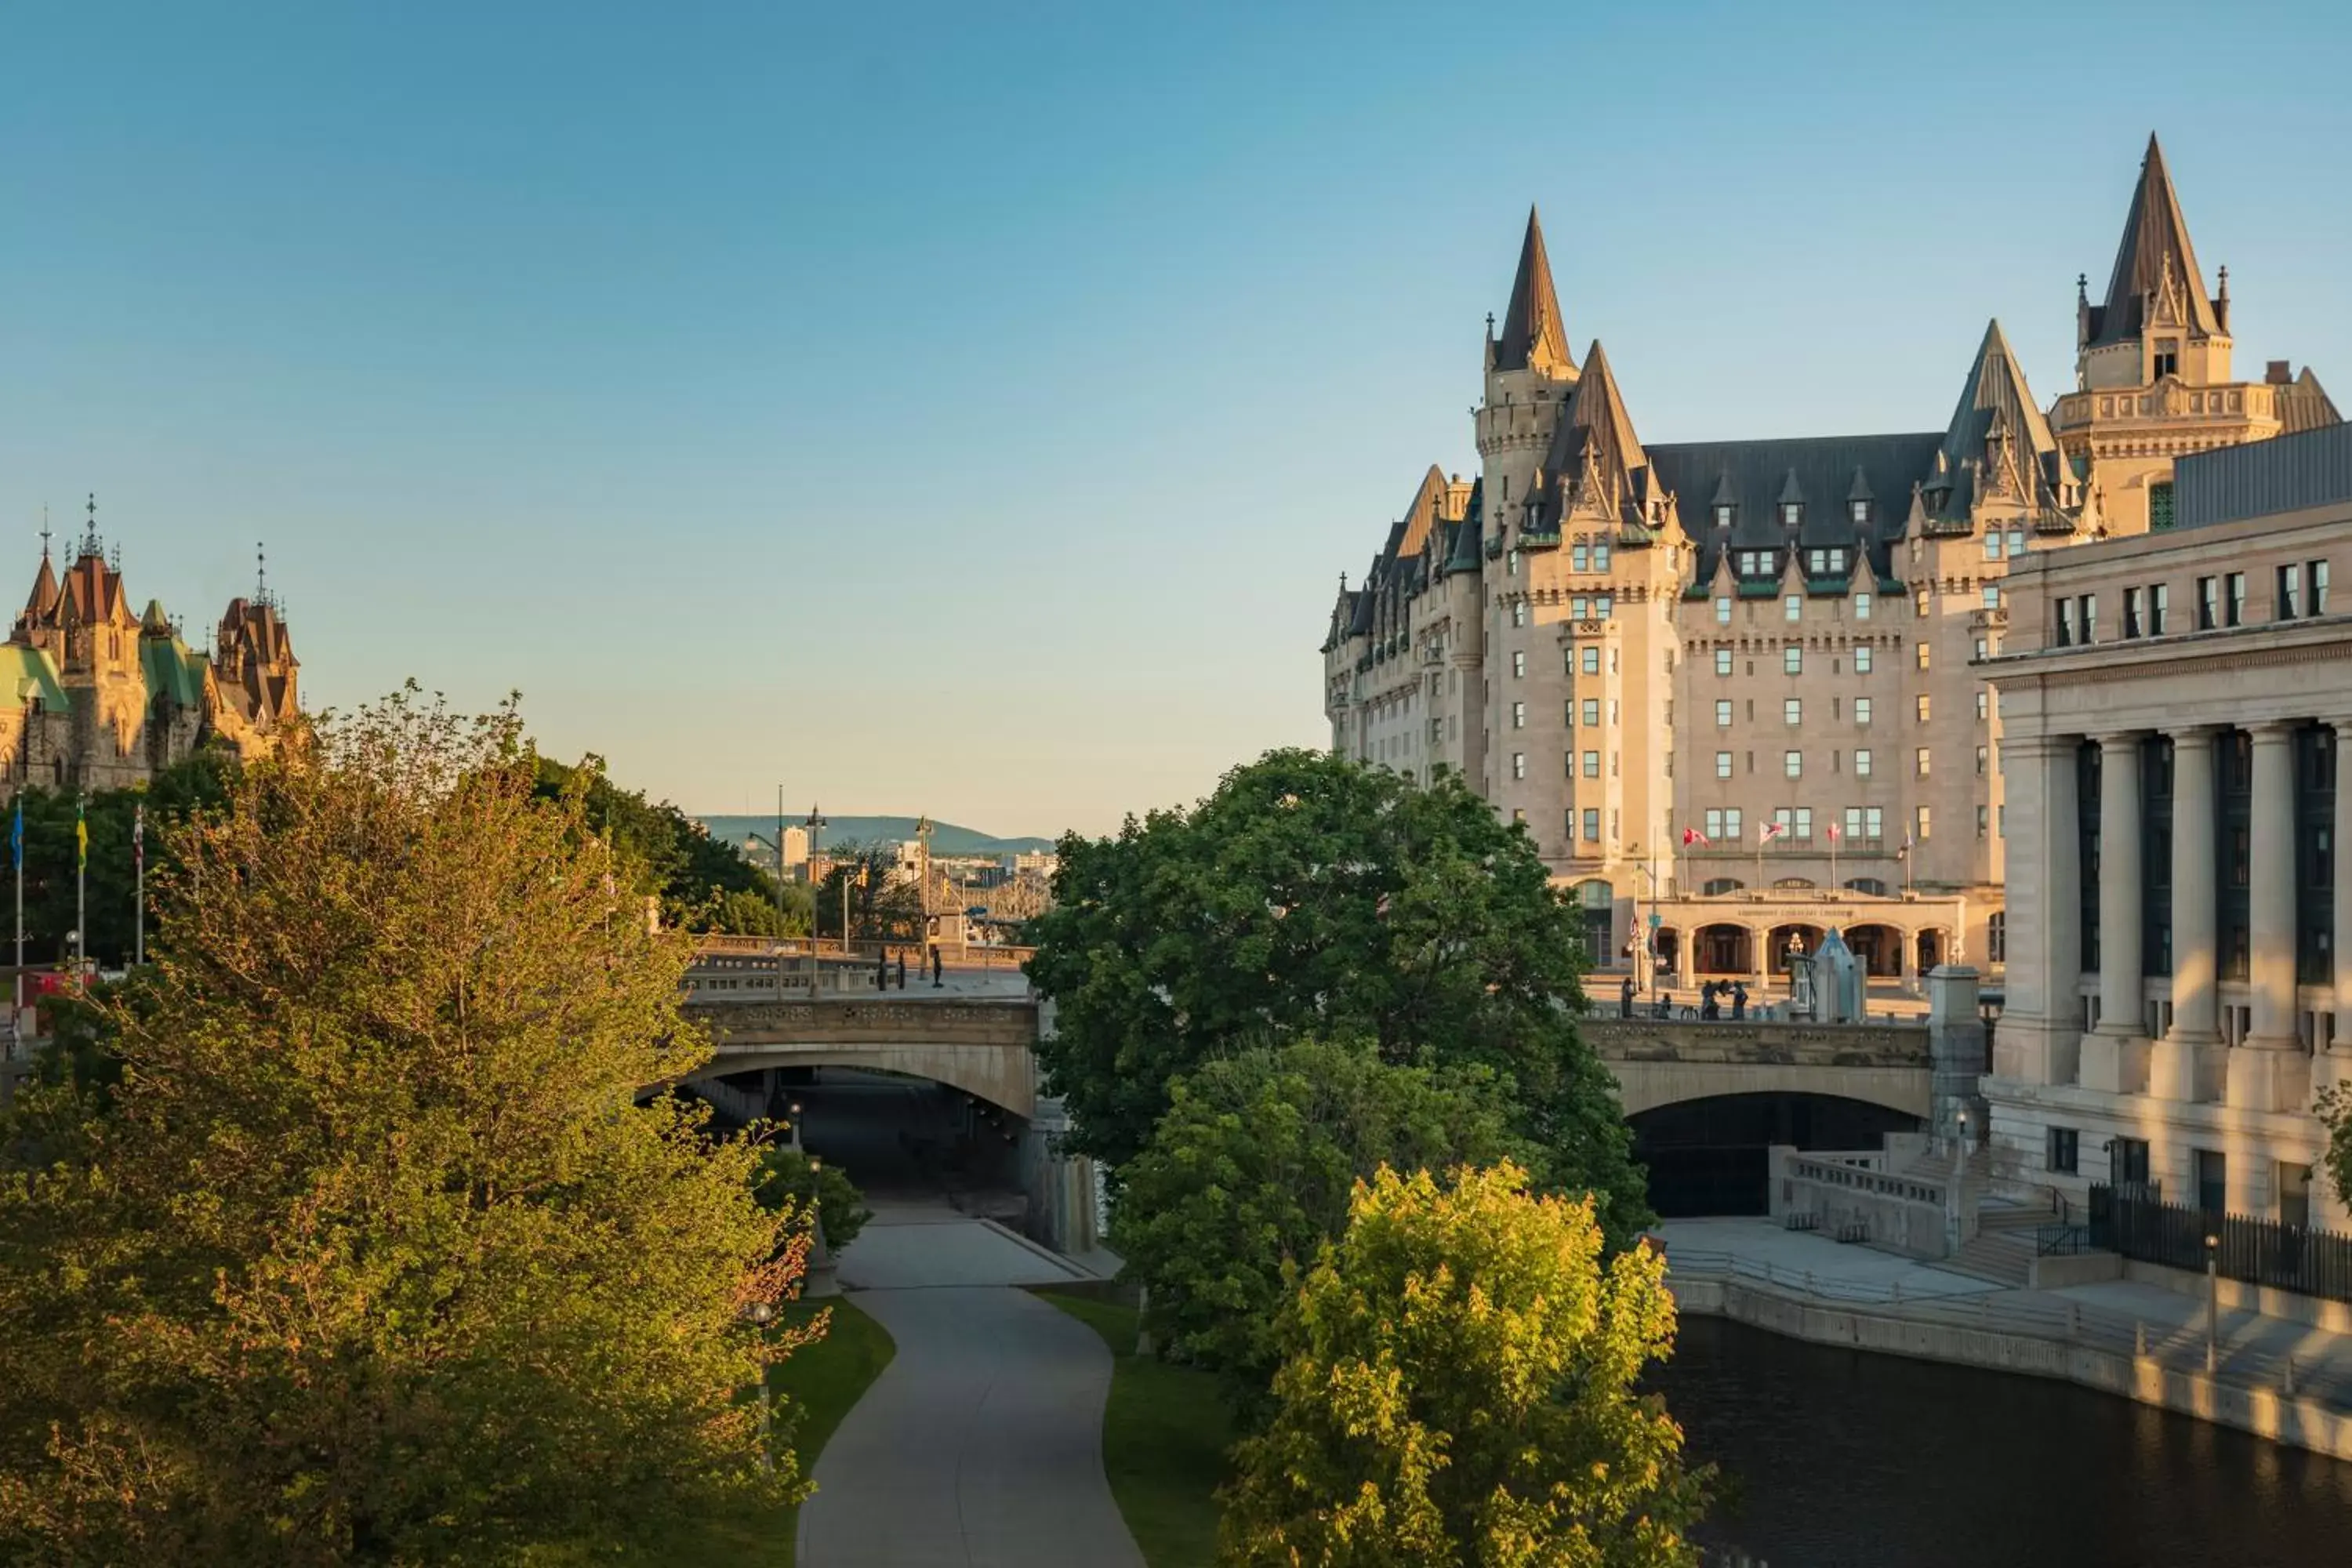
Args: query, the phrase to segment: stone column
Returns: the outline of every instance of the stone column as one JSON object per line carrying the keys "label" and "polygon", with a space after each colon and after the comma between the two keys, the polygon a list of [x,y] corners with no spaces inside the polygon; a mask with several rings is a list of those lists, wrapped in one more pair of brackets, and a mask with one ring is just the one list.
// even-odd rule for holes
{"label": "stone column", "polygon": [[2352,718],[2334,721],[2336,766],[2336,808],[2333,827],[2333,934],[2332,938],[2334,1036],[2329,1053],[2328,1083],[2352,1079],[2352,949],[2347,946],[2352,942],[2352,780],[2346,779],[2344,763],[2352,760]]}
{"label": "stone column", "polygon": [[2172,1023],[2167,1037],[2152,1049],[2149,1092],[2165,1100],[2194,1100],[2198,1053],[2219,1047],[2216,821],[2214,726],[2192,726],[2172,731],[2173,763],[2171,929],[2172,932]]}
{"label": "stone column", "polygon": [[2005,904],[2009,934],[2008,1003],[1994,1040],[1993,1076],[2030,1084],[2070,1084],[2075,1081],[2080,1047],[2080,864],[2077,763],[2077,736],[2013,736],[2004,742],[2006,762],[2021,783],[2010,798],[2012,856]]}
{"label": "stone column", "polygon": [[2140,735],[2135,731],[2099,736],[2101,761],[2099,964],[2100,1022],[2084,1045],[2080,1080],[2084,1087],[2118,1094],[2144,1092],[2148,1079],[2142,966]]}
{"label": "stone column", "polygon": [[2228,1102],[2232,1108],[2264,1111],[2282,1109],[2300,1096],[2304,1074],[2295,1016],[2295,911],[2294,842],[2294,807],[2291,725],[2273,721],[2252,728],[2252,784],[2250,838],[2250,1028],[2245,1041],[2230,1054]]}

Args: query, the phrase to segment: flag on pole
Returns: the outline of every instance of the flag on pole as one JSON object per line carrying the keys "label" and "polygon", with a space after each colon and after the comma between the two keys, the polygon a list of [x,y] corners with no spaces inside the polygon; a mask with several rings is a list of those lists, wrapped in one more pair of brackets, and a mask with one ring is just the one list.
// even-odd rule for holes
{"label": "flag on pole", "polygon": [[143,867],[143,836],[144,810],[143,802],[135,805],[132,837],[132,844],[134,855],[134,867]]}
{"label": "flag on pole", "polygon": [[1788,825],[1779,821],[1768,820],[1759,822],[1758,841],[1759,847],[1788,833]]}
{"label": "flag on pole", "polygon": [[16,805],[10,840],[13,862],[16,869],[21,871],[24,861],[24,818],[21,794]]}
{"label": "flag on pole", "polygon": [[1685,826],[1682,834],[1682,842],[1685,847],[1710,847],[1711,841],[1705,834],[1695,828]]}
{"label": "flag on pole", "polygon": [[1833,843],[1839,841],[1842,837],[1842,830],[1837,825],[1832,824],[1827,826],[1827,838]]}
{"label": "flag on pole", "polygon": [[78,851],[78,870],[86,868],[89,838],[86,821],[86,802],[78,801],[77,811],[76,837]]}

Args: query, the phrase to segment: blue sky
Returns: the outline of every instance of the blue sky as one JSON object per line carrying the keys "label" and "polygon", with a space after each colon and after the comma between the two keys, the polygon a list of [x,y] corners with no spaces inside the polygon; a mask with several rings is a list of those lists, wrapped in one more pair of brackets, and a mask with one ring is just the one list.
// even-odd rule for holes
{"label": "blue sky", "polygon": [[91,489],[132,590],[208,628],[267,540],[314,705],[346,705],[414,677],[474,708],[515,689],[550,751],[603,752],[621,779],[705,811],[797,807],[928,813],[1003,833],[1109,829],[1125,812],[1191,799],[1260,749],[1322,738],[1316,650],[1338,573],[1359,573],[1428,462],[1467,473],[1483,317],[1502,305],[1528,202],[1540,202],[1571,340],[1604,339],[1645,439],[1940,427],[1988,317],[2000,316],[2045,403],[2071,376],[2074,276],[2103,285],[2146,133],[2161,132],[2204,267],[2230,265],[2241,370],[2287,356],[2352,396],[2342,258],[2352,252],[2352,26],[2340,7],[2282,3],[2245,27],[2214,5],[1454,7],[558,5],[35,5],[0,3],[0,570],[32,574],[44,505],[68,529]]}

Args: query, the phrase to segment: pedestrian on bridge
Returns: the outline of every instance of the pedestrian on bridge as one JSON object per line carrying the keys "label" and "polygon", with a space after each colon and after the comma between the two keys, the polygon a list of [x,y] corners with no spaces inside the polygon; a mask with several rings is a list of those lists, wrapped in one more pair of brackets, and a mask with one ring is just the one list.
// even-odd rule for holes
{"label": "pedestrian on bridge", "polygon": [[897,988],[902,991],[906,988],[907,972],[906,960],[903,949],[898,954],[897,966]]}
{"label": "pedestrian on bridge", "polygon": [[943,953],[938,942],[933,942],[930,947],[930,954],[934,988],[943,987]]}

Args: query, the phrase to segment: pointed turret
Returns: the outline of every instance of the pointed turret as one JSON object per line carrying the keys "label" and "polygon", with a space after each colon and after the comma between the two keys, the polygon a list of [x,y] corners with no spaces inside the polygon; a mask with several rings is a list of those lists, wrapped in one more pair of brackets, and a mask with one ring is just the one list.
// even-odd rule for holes
{"label": "pointed turret", "polygon": [[60,591],[50,556],[45,547],[37,578],[24,610],[23,622],[27,624],[47,621],[58,604]]}
{"label": "pointed turret", "polygon": [[2193,336],[2210,337],[2224,332],[2213,303],[2206,291],[2175,191],[2157,137],[2151,133],[2138,182],[2126,217],[2105,304],[2091,312],[2086,344],[2092,346],[2129,341],[2141,335],[2152,311],[2170,312],[2174,321]]}
{"label": "pointed turret", "polygon": [[1500,371],[1535,369],[1558,373],[1570,364],[1563,325],[1537,210],[1531,206],[1512,291],[1494,353],[1494,369]]}
{"label": "pointed turret", "polygon": [[1571,513],[1601,517],[1623,523],[1642,524],[1638,478],[1650,461],[1637,437],[1604,350],[1597,339],[1590,347],[1565,417],[1557,429],[1542,469],[1551,477],[1538,495],[1531,529],[1538,533],[1558,533],[1561,521]]}
{"label": "pointed turret", "polygon": [[2035,457],[2056,450],[2056,443],[2027,383],[2025,375],[1997,318],[1990,321],[1969,373],[1944,440],[1942,451],[1950,466],[1982,458],[1995,427],[2005,426],[2026,451]]}

